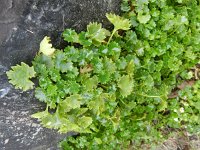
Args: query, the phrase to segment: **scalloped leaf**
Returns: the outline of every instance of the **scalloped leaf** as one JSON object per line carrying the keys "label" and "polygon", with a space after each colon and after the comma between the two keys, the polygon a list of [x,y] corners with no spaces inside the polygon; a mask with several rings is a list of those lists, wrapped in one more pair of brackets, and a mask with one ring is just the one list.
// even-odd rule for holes
{"label": "scalloped leaf", "polygon": [[40,48],[39,53],[42,53],[47,56],[51,56],[55,51],[56,49],[51,46],[53,45],[49,42],[51,42],[50,37],[46,36],[45,36],[43,40],[42,40],[40,44]]}
{"label": "scalloped leaf", "polygon": [[71,29],[66,29],[63,33],[63,37],[65,41],[70,42],[79,43],[79,37],[75,30]]}
{"label": "scalloped leaf", "polygon": [[131,25],[131,24],[130,20],[124,18],[114,14],[110,13],[111,14],[106,14],[107,19],[114,25],[115,30],[120,30],[118,29],[125,30],[129,30]]}
{"label": "scalloped leaf", "polygon": [[93,22],[95,23],[90,23],[87,27],[88,34],[87,35],[87,36],[96,41],[101,43],[102,42],[103,42],[107,35],[108,37],[110,34],[111,33],[107,30],[103,28],[102,29],[102,25],[101,23]]}
{"label": "scalloped leaf", "polygon": [[129,75],[125,75],[121,77],[118,83],[118,87],[120,88],[120,92],[123,97],[128,97],[126,96],[130,95],[133,90],[133,80]]}
{"label": "scalloped leaf", "polygon": [[7,72],[6,73],[8,77],[10,83],[14,85],[16,89],[23,89],[21,90],[26,91],[33,88],[34,84],[30,79],[31,78],[35,77],[36,72],[35,72],[33,67],[30,67],[26,64],[22,62],[21,65],[17,65],[12,67],[12,70],[11,70]]}
{"label": "scalloped leaf", "polygon": [[82,117],[78,119],[78,125],[84,129],[85,129],[92,124],[93,120],[91,117],[82,116]]}

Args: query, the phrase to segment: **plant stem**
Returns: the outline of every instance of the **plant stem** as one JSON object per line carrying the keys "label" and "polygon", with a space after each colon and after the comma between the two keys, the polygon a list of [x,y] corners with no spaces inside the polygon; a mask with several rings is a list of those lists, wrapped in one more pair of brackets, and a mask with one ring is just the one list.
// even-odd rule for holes
{"label": "plant stem", "polygon": [[45,111],[48,112],[48,109],[49,105],[47,104]]}
{"label": "plant stem", "polygon": [[107,46],[109,44],[113,36],[117,30],[115,28],[112,32],[112,33],[108,41]]}
{"label": "plant stem", "polygon": [[149,95],[138,94],[136,94],[144,97],[153,98],[158,98],[162,99],[161,96],[157,96]]}

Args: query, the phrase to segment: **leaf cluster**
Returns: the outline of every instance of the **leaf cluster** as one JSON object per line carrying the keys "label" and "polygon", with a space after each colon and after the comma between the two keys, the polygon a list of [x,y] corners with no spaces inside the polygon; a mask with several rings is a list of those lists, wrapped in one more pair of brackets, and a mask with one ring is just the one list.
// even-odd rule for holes
{"label": "leaf cluster", "polygon": [[[64,39],[69,45],[62,50],[57,50],[53,48],[48,37],[43,40],[40,45],[40,52],[35,58],[33,62],[34,70],[39,81],[39,85],[35,90],[35,97],[42,102],[47,104],[46,110],[32,115],[33,118],[39,119],[42,125],[48,128],[56,129],[61,133],[68,133],[70,130],[81,134],[75,137],[70,137],[61,142],[61,147],[66,150],[77,149],[130,149],[141,145],[141,143],[157,143],[166,138],[167,138],[166,129],[183,129],[193,132],[199,132],[199,82],[196,83],[194,87],[187,88],[179,92],[179,97],[169,100],[168,95],[182,80],[178,80],[178,77],[184,76],[188,69],[192,67],[199,62],[200,42],[200,3],[196,0],[157,0],[123,0],[121,8],[124,12],[122,17],[112,14],[105,15],[113,25],[113,30],[110,31],[102,27],[100,23],[93,22],[87,26],[87,30],[79,33],[72,29],[66,29],[62,35]],[[186,78],[191,79],[191,72]],[[12,83],[17,86],[22,82]]]}
{"label": "leaf cluster", "polygon": [[[114,23],[114,30],[112,33],[104,28],[102,28],[102,25],[97,23],[90,23],[87,27],[87,32],[76,33],[73,29],[66,29],[63,33],[64,40],[71,44],[62,51],[57,50],[50,54],[45,52],[50,49],[54,49],[49,42],[47,37],[41,42],[42,48],[47,50],[36,56],[33,62],[33,65],[39,80],[39,87],[36,88],[35,93],[36,98],[47,104],[46,110],[32,115],[33,118],[39,119],[44,126],[48,128],[58,129],[59,132],[64,133],[71,131],[82,133],[91,133],[98,128],[99,124],[104,121],[108,122],[115,127],[118,122],[112,121],[111,115],[115,113],[120,113],[117,107],[118,103],[117,99],[126,97],[132,93],[134,86],[133,80],[134,70],[134,62],[120,55],[122,49],[117,42],[111,41],[106,39],[110,37],[118,30],[127,30],[130,28],[130,24],[129,20],[112,14],[108,14],[109,18],[107,19],[118,19]],[[55,113],[49,113],[50,109],[54,109]],[[47,41],[45,45],[43,42]],[[124,64],[120,60],[122,59]]]}
{"label": "leaf cluster", "polygon": [[[150,0],[140,1],[128,0],[124,0],[121,7],[124,12],[123,16],[131,21],[131,27],[120,37],[115,34],[113,41],[117,43],[120,47],[121,51],[119,58],[120,62],[119,68],[127,67],[127,63],[133,63],[134,76],[132,80],[125,76],[121,76],[118,81],[118,87],[122,97],[117,97],[118,102],[117,107],[119,117],[116,117],[116,120],[120,120],[116,126],[112,126],[108,122],[106,127],[100,126],[100,131],[92,134],[83,134],[79,137],[74,138],[70,137],[61,143],[63,149],[111,149],[121,149],[134,148],[138,149],[142,143],[156,143],[161,141],[168,137],[167,130],[172,129],[182,129],[191,132],[199,132],[199,110],[198,106],[199,86],[196,86],[196,91],[192,87],[179,92],[178,98],[171,99],[167,98],[170,93],[181,81],[180,79],[177,80],[178,75],[182,74],[199,62],[200,43],[199,38],[200,33],[199,22],[200,9],[198,1],[194,0],[190,1],[176,1],[164,0],[160,1]],[[180,96],[186,90],[187,92],[187,98],[183,100]],[[109,15],[107,15],[108,18],[114,25],[115,19],[109,19]]]}

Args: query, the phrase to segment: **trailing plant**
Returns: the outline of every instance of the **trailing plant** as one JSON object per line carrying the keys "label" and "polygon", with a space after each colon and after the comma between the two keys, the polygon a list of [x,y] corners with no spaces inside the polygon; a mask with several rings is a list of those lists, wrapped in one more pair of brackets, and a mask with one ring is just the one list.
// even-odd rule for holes
{"label": "trailing plant", "polygon": [[169,99],[168,97],[171,92],[182,80],[177,80],[179,76],[183,77],[188,69],[194,66],[199,62],[200,42],[200,12],[199,1],[195,0],[161,0],[157,1],[153,0],[123,0],[121,8],[124,12],[122,17],[112,14],[107,14],[106,16],[113,26],[113,30],[110,31],[102,27],[100,23],[93,22],[88,25],[87,30],[79,33],[72,29],[66,29],[62,35],[68,45],[64,50],[59,50],[52,47],[49,37],[45,37],[41,42],[39,51],[32,63],[33,67],[29,67],[23,63],[7,73],[11,83],[17,87],[26,90],[32,87],[32,82],[28,79],[36,76],[39,82],[39,86],[35,88],[35,97],[42,102],[46,103],[47,107],[44,111],[33,114],[32,117],[38,119],[44,127],[58,130],[58,132],[65,133],[72,131],[79,133],[79,135],[72,137],[67,137],[60,145],[64,150],[79,149],[127,149],[139,146],[143,143],[157,143],[167,137],[165,130],[169,128],[176,129],[184,129],[190,132],[199,132],[200,119],[199,106],[199,82],[197,82],[193,88],[187,88],[180,92],[177,98]]}

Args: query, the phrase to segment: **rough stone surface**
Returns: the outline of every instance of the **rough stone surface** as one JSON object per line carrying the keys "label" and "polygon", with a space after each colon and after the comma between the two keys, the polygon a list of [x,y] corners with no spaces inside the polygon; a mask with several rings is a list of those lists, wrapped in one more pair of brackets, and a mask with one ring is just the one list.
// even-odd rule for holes
{"label": "rough stone surface", "polygon": [[105,13],[110,12],[119,13],[119,5],[121,0],[50,0],[46,1],[34,0],[0,0],[0,150],[11,150],[15,149],[26,150],[43,150],[50,149],[52,150],[57,149],[57,143],[68,134],[60,135],[55,131],[47,129],[41,127],[38,122],[30,117],[31,114],[44,109],[43,104],[39,103],[34,97],[34,92],[32,91],[22,93],[20,90],[16,90],[9,84],[5,73],[11,66],[21,62],[31,63],[31,61],[37,52],[39,47],[39,44],[45,35],[51,36],[54,46],[58,46],[62,41],[60,35],[64,28],[73,28],[79,31],[84,29],[89,22],[93,21],[102,22],[104,26],[108,26],[108,23],[105,17]]}
{"label": "rough stone surface", "polygon": [[20,150],[44,150],[48,149],[48,148],[52,150],[57,149],[57,142],[58,142],[67,135],[64,134],[60,135],[55,131],[48,129],[43,128],[38,122],[30,117],[31,114],[39,110],[43,110],[43,104],[39,103],[34,98],[33,91],[25,92],[23,93],[17,90],[13,90],[13,89],[9,83],[5,83],[5,78],[1,75],[0,84],[0,121],[0,150],[15,150],[13,149]]}

